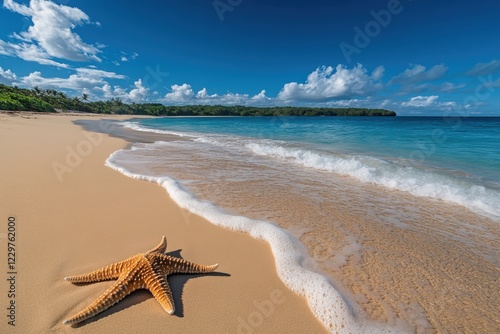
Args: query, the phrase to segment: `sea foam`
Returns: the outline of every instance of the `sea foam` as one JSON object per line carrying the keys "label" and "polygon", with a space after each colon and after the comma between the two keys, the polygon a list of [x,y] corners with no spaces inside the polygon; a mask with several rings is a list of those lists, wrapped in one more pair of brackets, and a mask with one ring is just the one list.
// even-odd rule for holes
{"label": "sea foam", "polygon": [[297,239],[281,228],[267,221],[254,220],[246,217],[228,214],[210,202],[199,200],[193,194],[189,192],[177,181],[167,176],[158,177],[139,174],[129,171],[126,167],[128,150],[139,150],[144,148],[133,147],[133,148],[116,151],[106,160],[106,166],[114,169],[129,177],[154,182],[164,187],[172,199],[181,207],[208,220],[215,225],[250,234],[254,238],[268,241],[275,259],[278,276],[291,290],[305,298],[312,312],[328,331],[334,333],[390,333],[401,332],[401,328],[397,329],[357,318],[354,314],[352,308],[339,292],[330,284],[326,277],[310,270],[305,268],[303,264],[308,255],[304,247]]}
{"label": "sea foam", "polygon": [[161,134],[173,135],[181,137],[188,137],[195,138],[198,137],[194,134],[186,133],[187,132],[170,131],[166,130],[154,129],[146,127],[140,126],[137,122],[125,121],[119,123],[125,128],[126,128],[137,131]]}
{"label": "sea foam", "polygon": [[187,137],[195,141],[213,145],[231,147],[239,150],[243,147],[253,154],[268,157],[314,169],[352,177],[363,182],[410,193],[415,196],[432,198],[463,206],[477,213],[496,219],[500,218],[500,192],[475,183],[461,176],[456,176],[421,166],[415,166],[409,161],[401,162],[385,160],[365,155],[345,154],[291,146],[284,141],[217,134],[210,134],[161,130],[142,126],[135,122],[122,122],[125,127],[139,131]]}
{"label": "sea foam", "polygon": [[372,157],[360,155],[345,155],[298,148],[258,142],[252,142],[245,145],[250,151],[257,155],[275,158],[306,167],[353,177],[363,182],[383,186],[387,188],[408,192],[416,196],[433,198],[464,206],[477,213],[500,217],[500,193],[495,190],[486,188],[459,177],[455,177],[434,171],[401,164]]}

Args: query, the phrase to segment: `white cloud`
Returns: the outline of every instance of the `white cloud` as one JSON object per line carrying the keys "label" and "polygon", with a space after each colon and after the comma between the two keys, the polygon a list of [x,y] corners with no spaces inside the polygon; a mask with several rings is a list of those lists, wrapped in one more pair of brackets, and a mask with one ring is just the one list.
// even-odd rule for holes
{"label": "white cloud", "polygon": [[342,107],[340,108],[349,107],[360,107],[366,105],[367,101],[368,100],[358,99],[344,99],[346,100],[330,101],[325,104],[329,107]]}
{"label": "white cloud", "polygon": [[201,89],[195,94],[190,84],[185,83],[181,85],[171,85],[171,92],[166,94],[162,101],[166,103],[187,104],[194,104],[213,105],[217,104],[226,105],[246,105],[267,104],[274,99],[272,99],[265,96],[265,90],[264,90],[252,97],[247,94],[227,93],[222,95],[216,94],[209,94],[206,88]]}
{"label": "white cloud", "polygon": [[402,103],[402,106],[421,107],[427,107],[431,105],[436,102],[439,97],[440,96],[434,95],[432,96],[420,96],[412,97],[409,101],[405,102]]}
{"label": "white cloud", "polygon": [[25,60],[37,62],[41,64],[62,67],[69,67],[67,65],[51,59],[55,58],[73,61],[101,61],[97,55],[100,51],[98,46],[91,45],[83,42],[80,36],[72,31],[76,26],[91,22],[88,16],[78,8],[61,5],[45,0],[31,0],[28,6],[19,4],[11,0],[4,0],[4,7],[12,11],[27,17],[31,18],[32,24],[27,30],[12,35],[21,42],[19,43],[13,43],[0,40],[0,54],[18,57]]}
{"label": "white cloud", "polygon": [[205,104],[214,104],[235,105],[245,105],[252,104],[252,102],[251,102],[248,94],[228,93],[215,97],[203,102]]}
{"label": "white cloud", "polygon": [[14,12],[16,12],[22,15],[27,16],[31,14],[32,13],[31,9],[24,5],[19,4],[11,0],[4,0],[4,7]]}
{"label": "white cloud", "polygon": [[270,101],[271,99],[266,96],[266,90],[262,90],[260,93],[252,97],[251,99],[255,101],[264,102]]}
{"label": "white cloud", "polygon": [[201,89],[203,90],[198,91],[198,93],[196,95],[197,98],[204,98],[208,97],[208,93],[206,88]]}
{"label": "white cloud", "polygon": [[121,98],[128,93],[123,89],[118,86],[115,86],[113,89],[107,82],[101,89],[104,94],[104,98],[108,99],[115,98]]}
{"label": "white cloud", "polygon": [[500,60],[493,60],[487,63],[479,63],[477,64],[468,71],[467,70],[466,75],[473,76],[478,76],[491,74],[499,70],[500,70]]}
{"label": "white cloud", "polygon": [[385,72],[385,68],[383,66],[379,66],[372,72],[372,76],[373,80],[381,80],[381,79]]}
{"label": "white cloud", "polygon": [[453,92],[457,90],[465,87],[465,84],[457,84],[459,85],[449,82],[445,82],[432,89],[436,90],[434,91],[447,92]]}
{"label": "white cloud", "polygon": [[450,93],[458,90],[465,87],[465,84],[456,84],[449,82],[446,82],[438,84],[427,83],[411,85],[405,85],[399,90],[398,95],[404,95],[410,93],[422,93],[429,92],[433,93],[440,92]]}
{"label": "white cloud", "polygon": [[123,62],[128,62],[128,58],[124,56],[122,56],[120,60]]}
{"label": "white cloud", "polygon": [[141,78],[134,82],[134,88],[129,91],[119,86],[111,87],[107,82],[105,85],[97,89],[103,93],[104,98],[109,99],[114,98],[118,98],[127,103],[134,102],[144,102],[148,100],[149,89],[143,86]]}
{"label": "white cloud", "polygon": [[318,68],[310,74],[309,74],[305,83],[301,83],[293,82],[285,84],[283,88],[278,95],[278,99],[286,101],[319,101],[337,98],[346,98],[354,96],[364,96],[369,95],[382,88],[382,84],[378,82],[384,73],[384,67],[377,67],[370,76],[367,71],[360,63],[355,68],[349,69],[340,64],[335,69],[331,66]]}
{"label": "white cloud", "polygon": [[41,88],[50,89],[68,89],[80,92],[85,89],[89,90],[93,90],[106,84],[107,82],[103,79],[125,79],[125,76],[114,73],[96,69],[88,68],[76,68],[76,74],[73,74],[66,78],[55,77],[49,78],[43,77],[41,72],[37,71],[29,74],[29,75],[22,78],[21,81],[26,87],[33,87],[37,86]]}
{"label": "white cloud", "polygon": [[448,68],[442,64],[436,65],[429,69],[422,65],[417,64],[415,65],[410,65],[410,67],[403,72],[393,77],[388,83],[388,85],[395,84],[399,84],[406,85],[424,81],[432,81],[440,78],[446,73]]}
{"label": "white cloud", "polygon": [[128,97],[131,101],[136,102],[145,101],[148,95],[148,88],[144,87],[140,78],[139,80],[135,81],[134,84],[136,88],[131,90],[129,94],[128,93]]}
{"label": "white cloud", "polygon": [[455,102],[438,102],[439,96],[435,95],[430,96],[416,96],[411,98],[407,101],[401,103],[401,106],[406,107],[427,108],[432,107],[441,108],[449,108],[457,106]]}
{"label": "white cloud", "polygon": [[77,68],[76,70],[78,74],[85,77],[92,78],[105,78],[120,79],[124,79],[127,77],[126,76],[115,73],[102,70],[100,70],[93,68]]}
{"label": "white cloud", "polygon": [[15,73],[13,73],[10,69],[4,70],[1,66],[0,69],[0,84],[3,84],[10,85],[18,81],[18,79]]}
{"label": "white cloud", "polygon": [[[171,86],[172,91],[171,92],[166,94],[165,99],[170,102],[174,102],[178,103],[181,102],[188,102],[195,98],[195,96],[194,92],[189,84],[183,83],[185,84],[179,85],[175,84]],[[206,89],[205,92],[206,94]]]}
{"label": "white cloud", "polygon": [[8,43],[0,39],[0,55],[15,56],[27,61],[31,61],[36,62],[43,65],[50,65],[63,68],[68,68],[69,65],[55,61],[50,59],[50,55],[42,49],[34,44],[30,44],[24,43],[18,44]]}

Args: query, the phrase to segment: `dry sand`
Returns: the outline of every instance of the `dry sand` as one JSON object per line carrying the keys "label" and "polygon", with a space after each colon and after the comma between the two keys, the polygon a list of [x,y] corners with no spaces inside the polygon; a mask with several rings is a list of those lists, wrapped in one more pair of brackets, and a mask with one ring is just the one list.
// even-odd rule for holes
{"label": "dry sand", "polygon": [[[304,299],[289,291],[277,276],[272,255],[267,244],[253,239],[246,235],[218,228],[178,207],[161,187],[151,183],[130,179],[103,165],[110,153],[127,145],[124,140],[90,133],[73,124],[72,120],[92,117],[83,115],[46,115],[22,113],[2,113],[0,117],[0,254],[2,267],[0,285],[1,333],[46,333],[57,332],[80,333],[317,333],[326,332],[310,311]],[[193,262],[204,264],[220,263],[217,273],[204,275],[178,275],[169,277],[176,306],[175,315],[167,315],[148,291],[135,292],[110,309],[82,324],[73,327],[61,324],[63,320],[86,307],[111,285],[111,281],[77,286],[63,280],[65,276],[81,274],[148,250],[158,243],[162,235],[167,235],[167,251]],[[5,263],[7,259],[7,229],[9,215],[16,218],[15,298],[8,298],[9,283]],[[7,324],[10,300],[15,300],[15,327]],[[80,156],[66,162],[68,152],[73,150]],[[59,167],[59,179],[53,167]],[[268,309],[259,310],[264,304]]]}

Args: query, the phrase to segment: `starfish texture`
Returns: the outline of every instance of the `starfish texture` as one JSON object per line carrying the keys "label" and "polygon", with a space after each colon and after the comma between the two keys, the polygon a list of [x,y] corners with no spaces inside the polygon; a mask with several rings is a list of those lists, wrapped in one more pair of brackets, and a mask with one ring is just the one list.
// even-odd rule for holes
{"label": "starfish texture", "polygon": [[84,275],[65,277],[64,279],[73,283],[89,283],[106,280],[117,279],[117,281],[96,300],[86,308],[72,317],[64,321],[64,324],[73,324],[78,323],[90,318],[107,309],[118,302],[133,291],[140,289],[148,289],[153,295],[167,313],[174,314],[174,304],[171,291],[166,279],[167,275],[178,273],[192,274],[201,273],[208,273],[214,271],[218,266],[218,264],[208,266],[195,264],[179,258],[169,256],[164,254],[166,247],[166,239],[164,235],[159,245],[147,252],[138,254],[123,261],[112,264]]}

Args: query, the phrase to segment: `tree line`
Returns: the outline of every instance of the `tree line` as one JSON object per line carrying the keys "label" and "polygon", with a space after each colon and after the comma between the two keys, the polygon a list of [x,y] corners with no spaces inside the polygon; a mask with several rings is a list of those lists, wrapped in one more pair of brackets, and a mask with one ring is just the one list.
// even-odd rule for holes
{"label": "tree line", "polygon": [[39,112],[74,111],[103,114],[115,114],[161,116],[397,116],[394,111],[383,109],[355,108],[295,107],[290,106],[278,107],[256,107],[235,105],[231,106],[215,105],[165,105],[158,103],[125,103],[118,98],[113,98],[106,101],[88,101],[88,95],[84,93],[81,97],[69,97],[65,93],[51,89],[41,89],[37,87],[30,89],[24,89],[17,87],[12,87],[0,84],[0,110],[35,111]]}

